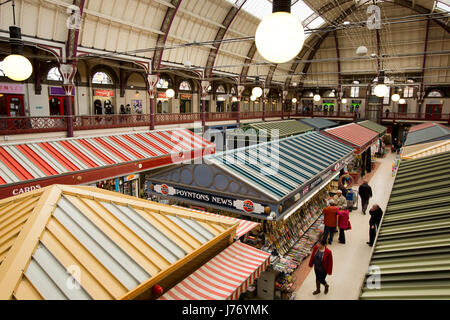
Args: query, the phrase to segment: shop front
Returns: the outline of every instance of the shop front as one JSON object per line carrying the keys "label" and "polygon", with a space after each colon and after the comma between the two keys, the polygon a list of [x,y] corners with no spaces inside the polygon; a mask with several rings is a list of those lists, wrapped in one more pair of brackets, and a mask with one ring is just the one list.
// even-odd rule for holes
{"label": "shop front", "polygon": [[193,97],[192,94],[181,94],[180,97],[180,113],[184,113],[188,114],[192,113],[192,101]]}
{"label": "shop front", "polygon": [[170,113],[169,102],[169,100],[165,92],[158,92],[156,106],[156,113],[160,114],[165,113]]}
{"label": "shop front", "polygon": [[25,88],[24,84],[8,83],[0,83],[0,117],[21,117],[25,116],[24,100]]}
{"label": "shop front", "polygon": [[[66,115],[68,106],[65,91],[62,87],[49,87],[49,104],[50,116]],[[76,115],[74,107],[75,105],[74,99],[75,93],[75,88],[74,88],[71,95],[72,103],[72,115]]]}
{"label": "shop front", "polygon": [[371,148],[372,156],[379,157],[381,158],[385,156],[386,152],[385,147],[385,141],[390,139],[385,138],[385,136],[387,132],[387,127],[385,127],[379,124],[369,120],[366,121],[358,122],[358,126],[359,125],[373,131],[378,133],[379,137],[377,141],[373,146],[374,147]]}
{"label": "shop front", "polygon": [[121,192],[136,197],[140,195],[139,180],[139,173],[202,157],[205,154],[211,154],[216,151],[214,145],[186,129],[172,129],[174,130],[150,131],[132,134],[124,134],[83,138],[67,139],[0,146],[0,199],[43,188],[53,184],[76,185],[85,185],[101,182],[101,186],[108,190]]}
{"label": "shop front", "polygon": [[113,114],[115,113],[115,93],[113,89],[94,89],[93,92],[93,97],[94,115]]}

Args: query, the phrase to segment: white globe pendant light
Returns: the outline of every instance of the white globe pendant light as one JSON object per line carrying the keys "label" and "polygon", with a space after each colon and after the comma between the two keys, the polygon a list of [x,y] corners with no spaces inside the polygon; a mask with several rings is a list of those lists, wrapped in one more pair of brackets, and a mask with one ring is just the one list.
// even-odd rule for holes
{"label": "white globe pendant light", "polygon": [[320,94],[317,94],[313,97],[314,101],[318,102],[322,99],[321,98]]}
{"label": "white globe pendant light", "polygon": [[166,95],[169,99],[174,97],[175,95],[175,91],[173,89],[170,89],[166,90]]}
{"label": "white globe pendant light", "polygon": [[292,103],[296,104],[298,101],[296,98],[293,98],[292,101]]}
{"label": "white globe pendant light", "polygon": [[3,61],[2,65],[3,71],[6,76],[12,80],[17,81],[25,81],[32,75],[33,69],[31,62],[27,58],[22,55],[22,50],[23,44],[21,38],[21,28],[14,26],[10,26],[10,38],[11,48],[12,54],[6,57]]}
{"label": "white globe pendant light", "polygon": [[359,56],[363,56],[367,55],[368,51],[367,47],[363,46],[361,46],[357,49],[356,54]]}
{"label": "white globe pendant light", "polygon": [[384,97],[388,94],[389,90],[389,88],[384,84],[379,84],[375,87],[374,91],[376,96],[380,97]]}
{"label": "white globe pendant light", "polygon": [[255,41],[258,51],[263,58],[274,63],[285,63],[295,58],[299,53],[303,47],[305,39],[304,29],[300,20],[295,16],[291,14],[291,0],[273,0],[273,13],[262,20],[257,29],[255,36]]}
{"label": "white globe pendant light", "polygon": [[252,95],[258,98],[262,96],[263,92],[262,88],[258,87],[254,87],[256,88],[253,88],[252,93]]}
{"label": "white globe pendant light", "polygon": [[238,98],[236,97],[232,97],[232,102],[237,102],[238,100]]}
{"label": "white globe pendant light", "polygon": [[253,95],[252,95],[250,99],[252,100],[250,101],[256,101],[257,97]]}
{"label": "white globe pendant light", "polygon": [[394,94],[391,99],[392,99],[393,102],[398,102],[400,99],[400,95],[398,94]]}
{"label": "white globe pendant light", "polygon": [[346,98],[343,98],[341,102],[343,103],[341,104],[347,104],[347,102],[348,102]]}
{"label": "white globe pendant light", "polygon": [[399,104],[403,104],[401,105],[406,104],[406,100],[402,98],[402,99],[399,100]]}
{"label": "white globe pendant light", "polygon": [[6,57],[3,61],[2,65],[3,71],[6,76],[12,80],[17,81],[24,81],[28,79],[32,75],[33,69],[31,62],[25,57],[21,55],[13,54]]}

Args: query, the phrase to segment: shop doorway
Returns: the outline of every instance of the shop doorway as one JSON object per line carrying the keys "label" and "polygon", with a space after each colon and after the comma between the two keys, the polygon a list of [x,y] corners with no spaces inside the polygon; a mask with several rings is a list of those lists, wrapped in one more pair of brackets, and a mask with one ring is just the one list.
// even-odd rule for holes
{"label": "shop doorway", "polygon": [[442,105],[427,105],[426,108],[426,116],[425,114],[426,119],[432,120],[436,120],[441,118],[442,114]]}
{"label": "shop doorway", "polygon": [[180,113],[190,113],[192,112],[191,107],[191,101],[189,100],[181,100],[180,103]]}
{"label": "shop doorway", "polygon": [[[50,96],[49,98],[50,116],[66,115],[67,113],[68,108],[68,104],[65,96]],[[72,101],[72,115],[75,115],[74,110],[74,97],[71,97]]]}
{"label": "shop doorway", "polygon": [[25,116],[24,107],[24,99],[22,95],[18,95],[0,94],[0,116],[15,117],[20,117]]}

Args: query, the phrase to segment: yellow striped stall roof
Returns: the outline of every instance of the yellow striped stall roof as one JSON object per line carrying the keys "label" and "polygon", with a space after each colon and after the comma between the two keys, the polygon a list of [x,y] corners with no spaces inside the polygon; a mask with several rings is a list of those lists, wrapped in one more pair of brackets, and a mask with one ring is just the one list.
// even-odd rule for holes
{"label": "yellow striped stall roof", "polygon": [[450,151],[450,139],[442,141],[438,141],[405,147],[404,148],[401,156],[402,160],[409,160],[421,158],[433,155]]}
{"label": "yellow striped stall roof", "polygon": [[228,239],[232,242],[236,234],[237,223],[224,218],[206,215],[91,187],[54,185],[46,188],[0,201],[0,300],[85,300],[133,299],[152,287],[168,275],[174,272],[221,240]]}

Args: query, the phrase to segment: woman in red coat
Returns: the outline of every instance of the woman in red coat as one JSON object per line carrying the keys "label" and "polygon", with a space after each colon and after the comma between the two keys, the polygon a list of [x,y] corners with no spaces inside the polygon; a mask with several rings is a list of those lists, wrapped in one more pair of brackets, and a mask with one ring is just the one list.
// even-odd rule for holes
{"label": "woman in red coat", "polygon": [[323,284],[325,287],[325,294],[328,294],[329,286],[325,280],[327,275],[332,275],[333,260],[332,253],[326,246],[326,238],[325,240],[321,240],[319,244],[314,247],[309,263],[309,267],[314,267],[315,272],[316,276],[316,290],[312,295],[316,295],[320,293],[320,284]]}

